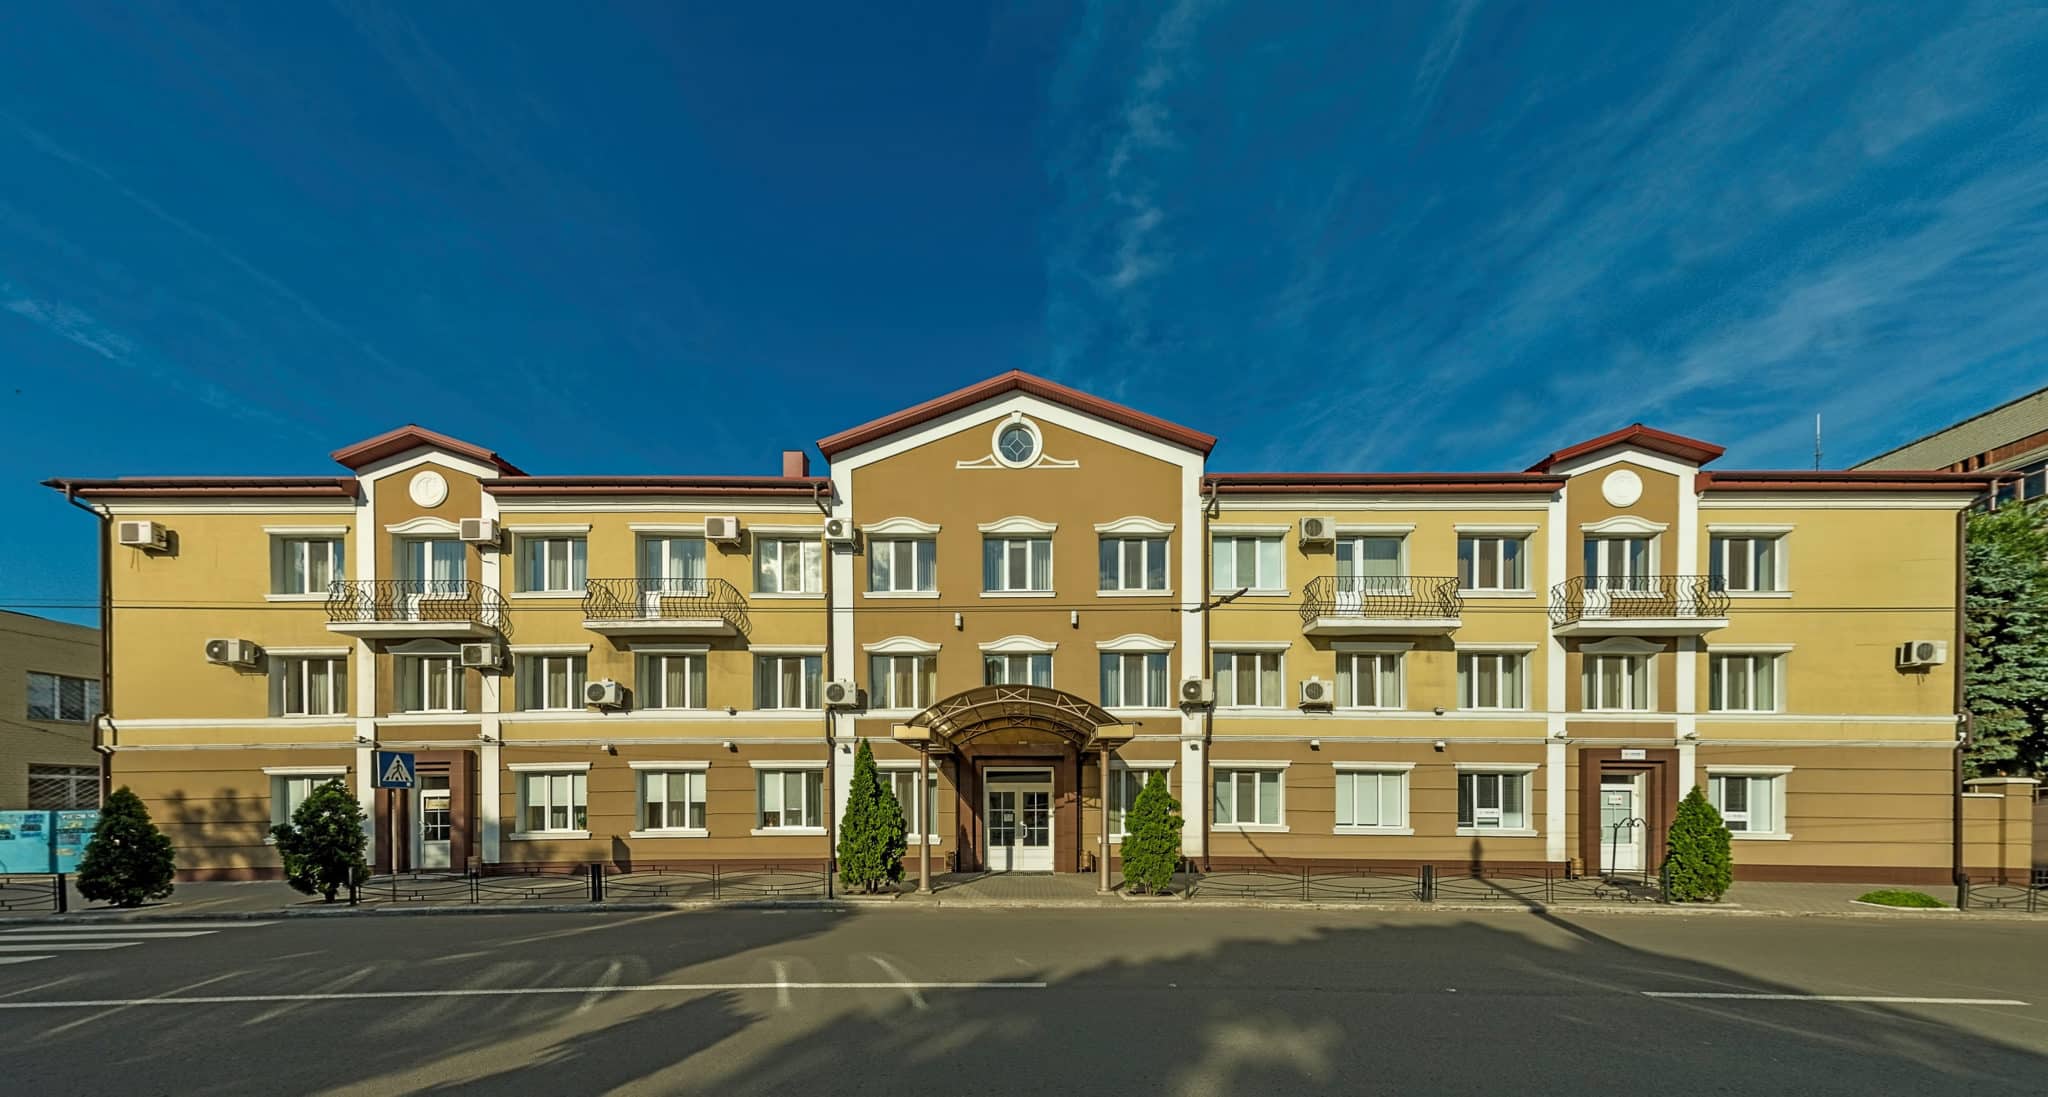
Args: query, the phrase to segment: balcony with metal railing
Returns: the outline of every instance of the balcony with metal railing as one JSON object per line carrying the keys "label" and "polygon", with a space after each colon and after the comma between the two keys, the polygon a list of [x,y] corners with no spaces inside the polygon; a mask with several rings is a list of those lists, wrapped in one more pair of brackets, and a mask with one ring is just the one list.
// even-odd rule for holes
{"label": "balcony with metal railing", "polygon": [[1634,635],[1688,636],[1701,634],[1726,627],[1730,598],[1710,576],[1639,575],[1575,577],[1552,588],[1550,612],[1557,635],[1601,636]]}
{"label": "balcony with metal railing", "polygon": [[388,579],[365,581],[336,581],[331,585],[325,605],[330,632],[359,637],[489,637],[508,633],[507,603],[499,592],[476,581],[448,579]]}
{"label": "balcony with metal railing", "polygon": [[586,629],[610,635],[726,636],[745,633],[750,629],[746,601],[738,589],[725,580],[706,578],[649,578],[645,579],[594,579],[587,582],[583,607]]}
{"label": "balcony with metal railing", "polygon": [[1406,635],[1445,635],[1461,625],[1462,602],[1456,577],[1343,575],[1315,577],[1304,587],[1301,614],[1304,635],[1341,636]]}

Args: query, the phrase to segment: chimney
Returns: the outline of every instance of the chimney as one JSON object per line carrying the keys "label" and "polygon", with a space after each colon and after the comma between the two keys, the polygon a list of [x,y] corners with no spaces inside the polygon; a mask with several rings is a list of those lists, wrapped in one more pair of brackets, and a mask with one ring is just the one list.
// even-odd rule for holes
{"label": "chimney", "polygon": [[808,454],[802,450],[784,450],[782,454],[782,477],[809,477],[809,461]]}

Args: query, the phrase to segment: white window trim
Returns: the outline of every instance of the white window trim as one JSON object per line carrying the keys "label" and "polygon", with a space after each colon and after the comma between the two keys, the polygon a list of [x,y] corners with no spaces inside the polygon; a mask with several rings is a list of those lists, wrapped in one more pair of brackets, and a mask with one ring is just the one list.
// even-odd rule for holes
{"label": "white window trim", "polygon": [[879,655],[931,655],[941,651],[942,644],[927,641],[909,635],[898,635],[861,646],[864,653]]}
{"label": "white window trim", "polygon": [[[749,569],[752,573],[748,585],[753,588],[745,596],[754,599],[779,600],[823,599],[827,581],[826,574],[833,565],[829,546],[822,546],[823,527],[793,527],[749,524],[745,530],[750,534],[747,556]],[[800,573],[804,572],[802,565],[802,546],[819,545],[818,589],[814,590],[761,590],[761,554],[764,543],[798,546]],[[782,550],[778,549],[776,571],[778,584],[783,563]],[[799,581],[809,578],[806,574],[800,574]]]}
{"label": "white window trim", "polygon": [[751,760],[749,764],[750,768],[756,770],[823,770],[827,764],[821,760],[792,760],[788,761],[766,760]]}
{"label": "white window trim", "polygon": [[[1703,693],[1704,702],[1699,706],[1702,715],[1725,716],[1749,716],[1779,714],[1787,712],[1786,654],[1794,648],[1789,644],[1770,645],[1712,645],[1708,647],[1708,673],[1699,677],[1699,686]],[[1718,656],[1768,656],[1773,662],[1773,707],[1766,709],[1717,709],[1713,707],[1717,700],[1713,691],[1712,661]]]}
{"label": "white window trim", "polygon": [[693,537],[700,538],[705,535],[705,525],[700,522],[692,524],[642,523],[629,523],[627,529],[631,533],[663,538],[676,537]]}
{"label": "white window trim", "polygon": [[757,655],[824,655],[827,649],[825,645],[775,644],[773,645],[758,645],[747,649],[749,653]]}
{"label": "white window trim", "polygon": [[1059,646],[1057,642],[1044,641],[1020,634],[1013,634],[994,641],[984,642],[977,645],[980,652],[987,654],[1053,654]]}
{"label": "white window trim", "polygon": [[[1140,773],[1163,772],[1170,774],[1176,763],[1170,761],[1148,760],[1126,761],[1119,758],[1111,758],[1111,773],[1122,772]],[[1109,836],[1112,840],[1129,837],[1128,830],[1121,828],[1111,832]],[[1122,823],[1127,821],[1130,807],[1126,805],[1118,821]],[[1168,780],[1169,790],[1173,786],[1170,775]]]}
{"label": "white window trim", "polygon": [[1107,537],[1158,537],[1170,535],[1175,529],[1176,525],[1141,515],[1130,515],[1113,521],[1094,524],[1094,532]]}
{"label": "white window trim", "polygon": [[[1532,698],[1534,684],[1530,680],[1532,673],[1530,656],[1537,648],[1532,644],[1455,644],[1452,671],[1453,688],[1457,691],[1455,711],[1468,714],[1505,713],[1524,713],[1532,711]],[[1465,690],[1457,683],[1456,655],[1517,655],[1521,657],[1520,694],[1517,704],[1492,706],[1466,706]]]}
{"label": "white window trim", "polygon": [[628,645],[628,650],[637,655],[707,655],[711,647],[707,644],[698,644],[662,642],[634,643]]}
{"label": "white window trim", "polygon": [[1455,642],[1453,646],[1455,654],[1529,654],[1538,650],[1539,645],[1534,643]]}
{"label": "white window trim", "polygon": [[1774,777],[1772,794],[1780,830],[1769,832],[1729,831],[1731,840],[1752,841],[1789,841],[1794,837],[1787,824],[1786,810],[1788,777],[1796,767],[1779,765],[1715,765],[1703,766],[1705,778],[1720,777]]}
{"label": "white window trim", "polygon": [[263,649],[265,656],[273,656],[295,658],[321,658],[342,659],[352,654],[352,649],[344,647],[299,647],[267,646]]}
{"label": "white window trim", "polygon": [[[1287,819],[1287,784],[1284,773],[1292,764],[1287,761],[1260,760],[1256,761],[1218,760],[1210,759],[1207,795],[1213,802],[1215,778],[1217,771],[1263,770],[1279,771],[1283,774],[1278,785],[1277,817],[1283,820]],[[1210,825],[1213,833],[1287,833],[1292,828],[1285,822],[1274,824],[1250,823],[1217,823]]]}
{"label": "white window trim", "polygon": [[1212,523],[1208,528],[1211,535],[1228,536],[1284,536],[1292,531],[1294,527],[1284,524],[1245,523]]}
{"label": "white window trim", "polygon": [[[1528,776],[1544,768],[1540,763],[1504,763],[1463,762],[1453,764],[1457,774],[1476,773],[1518,774],[1523,778],[1523,813],[1531,822],[1537,817],[1533,781]],[[1519,837],[1532,838],[1541,836],[1539,829],[1533,826],[1517,828],[1454,826],[1454,837]]]}
{"label": "white window trim", "polygon": [[[514,773],[583,774],[586,778],[586,820],[588,811],[588,798],[587,777],[592,765],[587,762],[534,762],[505,764],[506,771]],[[518,830],[505,834],[506,839],[519,841],[586,840],[591,836],[587,827],[580,829],[531,831]],[[526,814],[527,804],[524,781],[515,782],[515,806],[517,811],[516,822],[524,822]]]}
{"label": "white window trim", "polygon": [[[750,760],[750,768],[756,771],[822,771],[827,767],[823,760],[790,761]],[[825,826],[805,826],[765,828],[755,825],[750,830],[750,835],[760,837],[789,836],[823,836],[829,832]],[[761,784],[757,773],[752,790],[754,800],[750,809],[753,818],[758,825],[761,809]],[[822,790],[823,801],[820,806],[820,818],[826,817],[828,803],[834,792],[829,785]]]}
{"label": "white window trim", "polygon": [[435,535],[458,535],[460,531],[457,523],[441,518],[430,516],[419,516],[403,522],[387,525],[384,530],[389,534],[407,537],[431,537]]}
{"label": "white window trim", "polygon": [[508,763],[505,768],[510,772],[574,772],[589,773],[593,764],[587,762],[524,762]]}
{"label": "white window trim", "polygon": [[707,771],[710,764],[705,761],[634,760],[628,762],[628,768],[638,771],[648,770],[657,771]]}
{"label": "white window trim", "polygon": [[1411,641],[1336,641],[1331,644],[1331,651],[1340,654],[1401,654],[1413,650],[1415,644]]}
{"label": "white window trim", "polygon": [[746,531],[773,539],[793,539],[815,542],[823,536],[823,525],[754,523],[750,522],[745,524]]}
{"label": "white window trim", "polygon": [[[1162,549],[1167,565],[1167,584],[1159,588],[1143,587],[1126,587],[1102,588],[1099,574],[1096,594],[1101,597],[1166,597],[1172,594],[1173,554],[1170,541],[1162,541]],[[1120,545],[1131,543],[1142,545],[1149,541],[1162,540],[1166,533],[1143,531],[1136,533],[1104,533],[1098,539],[1098,562],[1101,544],[1114,541]],[[1118,553],[1117,581],[1121,584],[1125,550],[1120,546]]]}
{"label": "white window trim", "polygon": [[872,537],[891,537],[930,538],[941,532],[941,524],[929,523],[907,516],[895,516],[860,526],[862,533]]}
{"label": "white window trim", "polygon": [[1796,645],[1789,643],[1745,643],[1713,644],[1706,645],[1706,652],[1711,655],[1736,654],[1766,654],[1777,655],[1788,654],[1795,650]]}
{"label": "white window trim", "polygon": [[[860,593],[869,598],[883,598],[935,599],[940,596],[937,584],[936,539],[929,533],[887,534],[869,532],[868,542],[863,548],[866,588]],[[892,546],[899,543],[928,543],[933,545],[933,588],[923,589],[914,587],[877,589],[872,587],[874,561],[873,554],[879,546]],[[916,551],[912,547],[911,582],[916,582]],[[891,578],[894,579],[894,566],[892,561]]]}
{"label": "white window trim", "polygon": [[1054,522],[1047,522],[1023,515],[1011,515],[993,522],[984,523],[977,526],[978,531],[984,534],[1002,535],[1022,535],[1043,537],[1055,533],[1059,525]]}
{"label": "white window trim", "polygon": [[563,841],[586,840],[590,838],[590,831],[583,830],[540,831],[536,832],[516,831],[505,834],[504,839],[514,841]]}
{"label": "white window trim", "polygon": [[1412,807],[1410,777],[1415,767],[1413,762],[1385,763],[1363,762],[1336,762],[1331,765],[1335,774],[1354,773],[1400,773],[1402,782],[1402,826],[1370,826],[1333,824],[1332,833],[1339,835],[1368,836],[1402,836],[1415,834],[1410,817]]}
{"label": "white window trim", "polygon": [[[634,760],[628,762],[629,769],[637,772],[707,772],[710,763],[703,761]],[[688,827],[664,827],[660,828],[639,828],[628,832],[628,838],[705,838],[709,836],[708,828]],[[645,819],[644,784],[635,776],[636,817]],[[708,817],[709,788],[707,783],[706,800]]]}
{"label": "white window trim", "polygon": [[1634,637],[1618,636],[1581,644],[1579,650],[1582,655],[1611,655],[1652,656],[1664,653],[1665,649],[1661,644]]}
{"label": "white window trim", "polygon": [[[878,772],[904,772],[915,773],[920,765],[918,760],[878,760],[874,763]],[[907,832],[905,838],[913,843],[921,839],[927,844],[936,846],[944,842],[944,834],[923,835],[906,820]],[[935,763],[927,778],[928,786],[933,794],[939,791],[938,768]]]}
{"label": "white window trim", "polygon": [[1251,652],[1266,653],[1275,652],[1286,653],[1292,649],[1292,641],[1212,641],[1210,647],[1212,654],[1226,652]]}
{"label": "white window trim", "polygon": [[589,524],[522,524],[515,525],[507,524],[501,526],[502,531],[517,537],[533,536],[538,537],[588,535],[594,528]]}
{"label": "white window trim", "polygon": [[1453,529],[1455,534],[1461,536],[1502,537],[1526,537],[1540,531],[1541,527],[1536,524],[1485,524],[1455,523]]}
{"label": "white window trim", "polygon": [[1598,536],[1625,536],[1629,535],[1654,536],[1669,531],[1669,524],[1655,522],[1633,515],[1619,515],[1597,522],[1585,523],[1580,526],[1582,533]]}
{"label": "white window trim", "polygon": [[[469,700],[466,668],[461,665],[458,652],[392,652],[392,700],[394,707],[388,716],[411,715],[439,715],[467,713]],[[444,660],[450,664],[452,672],[450,685],[455,695],[456,706],[451,708],[430,707],[420,708],[399,708],[405,699],[398,694],[404,677],[399,673],[397,660],[412,659],[423,663],[428,660]],[[421,683],[423,692],[431,692],[421,670]],[[422,702],[431,702],[438,698],[423,696]]]}
{"label": "white window trim", "polygon": [[1211,594],[1230,594],[1240,588],[1217,587],[1214,581],[1214,559],[1217,538],[1260,537],[1279,537],[1281,542],[1279,557],[1279,575],[1270,577],[1278,582],[1273,586],[1244,588],[1244,597],[1292,597],[1294,593],[1288,586],[1286,575],[1288,568],[1288,555],[1286,537],[1293,527],[1286,525],[1211,524],[1208,529],[1209,537],[1205,549],[1208,554],[1206,566],[1211,575]]}
{"label": "white window trim", "polygon": [[276,777],[341,777],[347,774],[348,766],[328,766],[310,765],[308,766],[270,766],[262,767],[261,772],[267,776]]}
{"label": "white window trim", "polygon": [[270,537],[297,538],[345,538],[350,531],[350,527],[346,525],[332,526],[263,526],[263,532]]}
{"label": "white window trim", "polygon": [[[1395,684],[1398,695],[1395,703],[1375,705],[1355,705],[1339,703],[1332,708],[1335,712],[1364,715],[1405,710],[1408,696],[1407,675],[1408,666],[1406,649],[1408,645],[1404,645],[1398,650],[1378,650],[1362,649],[1338,650],[1333,652],[1339,660],[1331,683],[1334,689],[1337,681],[1343,677],[1344,663],[1356,656],[1392,656],[1396,659],[1395,674]],[[1356,686],[1355,681],[1352,692],[1355,696]]]}
{"label": "white window trim", "polygon": [[1519,540],[1523,547],[1519,557],[1522,567],[1522,585],[1514,587],[1466,587],[1461,583],[1458,590],[1460,596],[1476,598],[1533,598],[1537,593],[1533,585],[1533,537],[1539,527],[1533,525],[1523,526],[1496,526],[1456,525],[1454,529],[1454,566],[1458,564],[1456,556],[1456,541],[1467,537],[1503,540]]}
{"label": "white window trim", "polygon": [[593,644],[548,644],[546,645],[510,645],[507,649],[508,653],[514,656],[562,656],[587,655],[593,651]]}
{"label": "white window trim", "polygon": [[1215,656],[1222,654],[1249,654],[1253,655],[1278,654],[1279,695],[1268,704],[1252,704],[1234,703],[1229,705],[1217,704],[1215,712],[1232,714],[1258,714],[1289,710],[1286,688],[1290,681],[1287,670],[1287,660],[1291,643],[1283,641],[1270,642],[1248,642],[1212,644],[1207,665],[1203,669],[1213,682],[1215,678]]}
{"label": "white window trim", "polygon": [[1543,768],[1541,763],[1491,763],[1477,762],[1467,763],[1454,763],[1454,770],[1459,773],[1535,773]]}
{"label": "white window trim", "polygon": [[1702,548],[1705,558],[1701,570],[1710,575],[1714,565],[1714,539],[1718,537],[1745,537],[1753,539],[1768,539],[1774,542],[1772,553],[1774,589],[1766,591],[1729,589],[1722,593],[1731,598],[1790,598],[1788,540],[1793,527],[1752,525],[1743,526],[1714,523],[1708,525],[1708,536]]}
{"label": "white window trim", "polygon": [[1161,653],[1170,652],[1176,646],[1176,642],[1162,639],[1145,634],[1131,633],[1109,640],[1097,641],[1095,645],[1099,651],[1121,653]]}
{"label": "white window trim", "polygon": [[[1621,650],[1587,651],[1583,654],[1581,670],[1581,711],[1588,713],[1654,713],[1658,711],[1658,679],[1655,656],[1649,653]],[[1641,675],[1644,701],[1642,706],[1627,705],[1616,708],[1599,707],[1595,705],[1593,684],[1594,670],[1600,659],[1611,659],[1631,661],[1630,669],[1626,671],[1627,693],[1634,694],[1635,676]]]}

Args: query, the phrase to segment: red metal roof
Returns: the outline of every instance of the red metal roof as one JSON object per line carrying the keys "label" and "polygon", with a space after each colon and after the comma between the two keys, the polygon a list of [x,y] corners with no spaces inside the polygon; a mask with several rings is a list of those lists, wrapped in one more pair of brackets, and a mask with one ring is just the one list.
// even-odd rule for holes
{"label": "red metal roof", "polygon": [[1205,483],[1221,494],[1368,494],[1470,493],[1475,494],[1551,493],[1564,487],[1566,478],[1533,473],[1322,473],[1230,473],[1207,476]]}
{"label": "red metal roof", "polygon": [[1610,447],[1626,445],[1670,456],[1694,465],[1703,465],[1721,457],[1725,451],[1723,447],[1648,427],[1639,422],[1619,430],[1554,452],[1528,468],[1532,472],[1547,472],[1556,466]]}
{"label": "red metal roof", "polygon": [[1851,490],[1874,491],[1964,491],[1980,493],[1990,490],[1994,477],[1979,473],[1956,473],[1944,471],[1872,470],[1837,470],[1702,471],[1695,476],[1696,491],[1834,491]]}
{"label": "red metal roof", "polygon": [[673,495],[718,496],[753,495],[811,497],[830,486],[830,479],[821,477],[628,475],[624,476],[528,476],[480,481],[484,490],[495,495]]}
{"label": "red metal roof", "polygon": [[338,497],[354,498],[357,493],[357,480],[353,477],[271,477],[215,476],[174,477],[149,476],[88,479],[84,478],[54,478],[42,482],[45,487],[89,497],[230,496]]}
{"label": "red metal roof", "polygon": [[476,461],[495,466],[508,476],[523,476],[524,472],[491,450],[411,424],[409,424],[333,452],[331,458],[354,471],[379,460],[418,447],[437,448]]}
{"label": "red metal roof", "polygon": [[821,439],[817,447],[829,459],[846,450],[894,434],[1010,392],[1020,391],[1208,455],[1217,443],[1214,436],[1196,431],[1033,375],[1015,370]]}

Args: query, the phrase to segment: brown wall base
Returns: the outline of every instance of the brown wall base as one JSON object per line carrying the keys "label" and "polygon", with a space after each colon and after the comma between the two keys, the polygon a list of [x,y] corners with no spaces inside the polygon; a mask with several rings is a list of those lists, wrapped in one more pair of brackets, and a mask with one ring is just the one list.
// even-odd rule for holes
{"label": "brown wall base", "polygon": [[[1737,881],[1761,882],[1891,884],[1954,886],[1948,868],[1903,866],[1893,867],[1830,866],[1814,865],[1745,865],[1737,862],[1732,872]],[[2025,883],[2028,875],[2025,870],[1988,867],[1973,867],[1966,870],[1974,883]]]}
{"label": "brown wall base", "polygon": [[284,880],[284,872],[281,866],[269,867],[243,867],[180,869],[175,872],[174,882],[231,882],[273,880]]}
{"label": "brown wall base", "polygon": [[[1214,857],[1205,861],[1203,872],[1256,871],[1339,873],[1371,873],[1406,876],[1419,874],[1424,861],[1415,860],[1381,859],[1319,860],[1279,857],[1268,858]],[[1542,875],[1548,871],[1562,877],[1568,868],[1565,863],[1481,859],[1476,862],[1469,860],[1434,861],[1435,871],[1441,875],[1487,872]]]}

